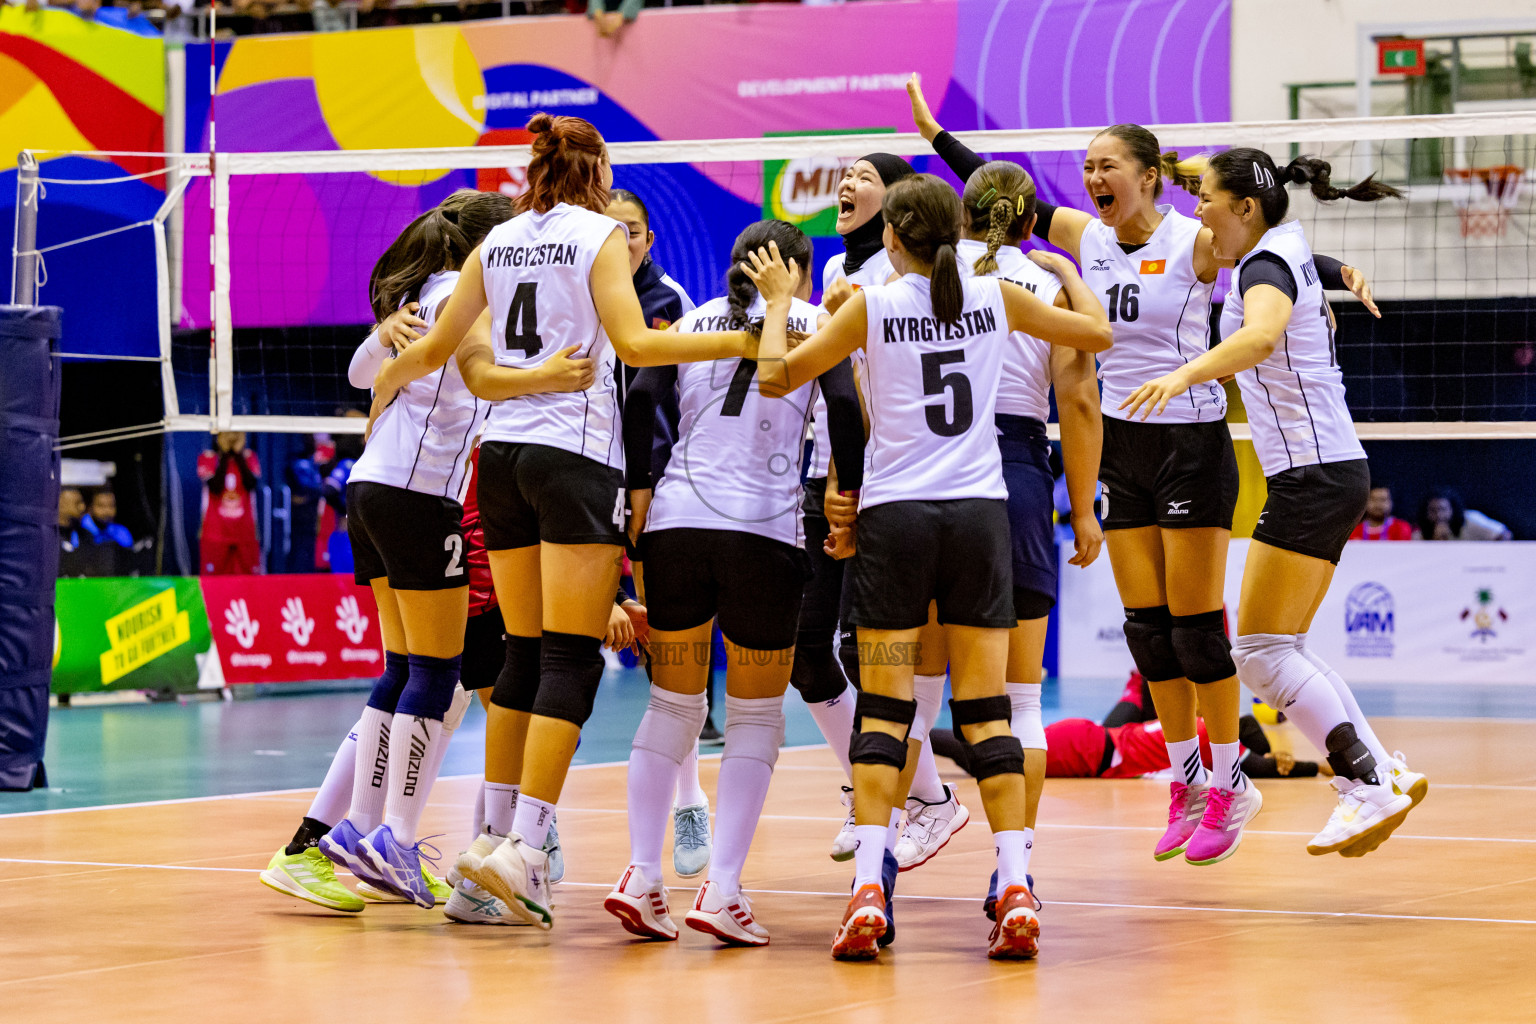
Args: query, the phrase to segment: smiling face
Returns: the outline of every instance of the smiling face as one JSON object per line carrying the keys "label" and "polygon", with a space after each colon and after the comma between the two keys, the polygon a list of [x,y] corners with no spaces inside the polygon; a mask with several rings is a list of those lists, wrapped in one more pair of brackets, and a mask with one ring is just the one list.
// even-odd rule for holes
{"label": "smiling face", "polygon": [[835,229],[839,235],[846,235],[867,223],[879,212],[886,191],[886,187],[874,165],[866,161],[860,160],[851,165],[845,172],[838,189],[838,212]]}
{"label": "smiling face", "polygon": [[1158,180],[1157,168],[1143,167],[1131,154],[1122,140],[1112,135],[1101,134],[1092,141],[1086,153],[1083,170],[1083,181],[1100,219],[1106,226],[1115,227],[1143,214],[1154,205],[1154,195]]}
{"label": "smiling face", "polygon": [[630,258],[631,275],[637,272],[654,242],[654,233],[649,230],[645,214],[633,203],[625,201],[613,201],[605,211],[608,216],[625,224],[629,232],[628,246]]}
{"label": "smiling face", "polygon": [[1202,176],[1196,214],[1204,226],[1213,232],[1213,252],[1220,259],[1239,259],[1251,246],[1248,238],[1252,220],[1258,216],[1257,202],[1250,198],[1237,200],[1223,188],[1216,170],[1209,170]]}

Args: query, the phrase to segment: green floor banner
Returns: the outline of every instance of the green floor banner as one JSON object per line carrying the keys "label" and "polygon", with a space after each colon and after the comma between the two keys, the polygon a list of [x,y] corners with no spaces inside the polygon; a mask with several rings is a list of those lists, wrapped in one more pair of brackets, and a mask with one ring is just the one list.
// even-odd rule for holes
{"label": "green floor banner", "polygon": [[52,692],[75,693],[140,689],[196,690],[198,678],[196,655],[208,651],[212,640],[198,579],[173,577],[60,579],[57,585],[58,659],[53,672]]}

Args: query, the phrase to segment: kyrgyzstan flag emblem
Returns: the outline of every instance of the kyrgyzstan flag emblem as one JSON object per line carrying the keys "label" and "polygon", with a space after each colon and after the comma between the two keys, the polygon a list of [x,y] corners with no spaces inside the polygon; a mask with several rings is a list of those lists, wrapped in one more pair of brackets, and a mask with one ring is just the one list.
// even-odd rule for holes
{"label": "kyrgyzstan flag emblem", "polygon": [[1144,260],[1140,262],[1139,274],[1143,275],[1159,275],[1165,273],[1166,263],[1166,259],[1160,259],[1156,260]]}

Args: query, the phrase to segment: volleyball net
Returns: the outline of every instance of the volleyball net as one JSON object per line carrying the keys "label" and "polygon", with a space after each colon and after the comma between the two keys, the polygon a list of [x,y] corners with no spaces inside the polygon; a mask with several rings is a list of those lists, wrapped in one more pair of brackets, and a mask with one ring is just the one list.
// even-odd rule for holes
{"label": "volleyball net", "polygon": [[[154,214],[121,230],[146,232],[143,258],[154,264],[153,360],[160,363],[166,416],[142,429],[358,433],[368,397],[345,380],[350,355],[372,326],[367,283],[375,259],[411,219],[459,187],[518,194],[526,185],[527,145],[445,149],[195,154],[70,154],[73,169],[85,158],[146,161],[136,174],[69,178],[50,170],[59,154],[39,154],[32,194],[18,196],[16,261],[33,260],[45,303],[48,273],[90,273],[89,248],[113,243],[93,235],[40,247],[35,231],[73,191],[157,184],[165,190]],[[1300,153],[1327,159],[1339,185],[1373,175],[1406,191],[1403,201],[1318,203],[1303,189],[1291,189],[1291,215],[1303,223],[1313,248],[1365,271],[1384,315],[1377,321],[1350,295],[1332,296],[1352,415],[1365,439],[1536,438],[1536,262],[1531,253],[1536,214],[1536,111],[1461,115],[1151,126],[1165,148],[1189,156],[1235,146],[1263,147],[1281,165]],[[732,239],[744,226],[766,216],[797,222],[816,243],[816,269],[842,247],[834,232],[837,184],[846,165],[873,149],[907,156],[918,170],[952,176],[917,134],[858,133],[610,145],[615,184],[642,197],[657,237],[653,257],[700,303],[722,293]],[[1016,160],[1030,170],[1042,200],[1087,209],[1081,174],[1083,154],[1097,128],[963,132],[958,138],[985,157]],[[1195,198],[1167,186],[1162,200],[1191,213]],[[1215,296],[1220,303],[1228,281],[1224,271]]]}

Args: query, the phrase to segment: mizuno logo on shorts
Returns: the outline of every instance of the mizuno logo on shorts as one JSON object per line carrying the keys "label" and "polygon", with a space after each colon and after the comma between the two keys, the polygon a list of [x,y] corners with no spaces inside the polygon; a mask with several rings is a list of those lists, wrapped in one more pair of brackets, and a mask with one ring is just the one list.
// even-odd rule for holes
{"label": "mizuno logo on shorts", "polygon": [[1181,501],[1169,501],[1168,515],[1182,515],[1189,514],[1190,510],[1182,506],[1189,504],[1189,500]]}

